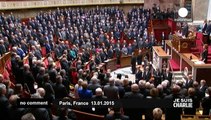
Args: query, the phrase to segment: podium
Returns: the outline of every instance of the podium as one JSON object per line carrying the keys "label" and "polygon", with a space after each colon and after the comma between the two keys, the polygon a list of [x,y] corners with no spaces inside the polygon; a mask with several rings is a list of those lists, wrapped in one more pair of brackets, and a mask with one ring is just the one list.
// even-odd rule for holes
{"label": "podium", "polygon": [[127,67],[131,66],[131,60],[132,56],[123,56],[122,58],[121,56],[120,63],[121,67]]}
{"label": "podium", "polygon": [[195,36],[191,36],[186,38],[184,38],[181,36],[175,34],[173,35],[172,46],[180,53],[190,53],[191,52],[191,48],[195,46]]}
{"label": "podium", "polygon": [[116,70],[116,58],[112,58],[114,59],[109,59],[105,61],[105,68],[106,70],[110,69],[112,71]]}
{"label": "podium", "polygon": [[161,71],[163,67],[167,67],[168,64],[167,63],[171,56],[166,53],[162,48],[161,46],[153,46],[153,59],[152,63],[153,61],[152,65],[154,69],[155,69],[159,68]]}

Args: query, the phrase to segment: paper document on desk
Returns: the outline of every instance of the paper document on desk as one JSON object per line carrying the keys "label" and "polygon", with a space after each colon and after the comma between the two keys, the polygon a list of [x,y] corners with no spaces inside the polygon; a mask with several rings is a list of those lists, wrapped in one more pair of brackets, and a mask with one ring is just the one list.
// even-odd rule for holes
{"label": "paper document on desk", "polygon": [[196,61],[193,63],[198,64],[206,64],[202,61]]}

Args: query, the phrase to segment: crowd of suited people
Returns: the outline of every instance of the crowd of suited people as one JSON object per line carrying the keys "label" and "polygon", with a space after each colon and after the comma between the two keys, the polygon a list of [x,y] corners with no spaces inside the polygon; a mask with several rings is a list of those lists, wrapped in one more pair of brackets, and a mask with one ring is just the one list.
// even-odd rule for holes
{"label": "crowd of suited people", "polygon": [[[202,106],[204,110],[203,114],[208,114],[210,107],[210,97],[205,97],[206,90],[211,96],[211,89],[207,87],[205,79],[199,83],[193,81],[191,75],[187,77],[186,83],[172,83],[172,73],[167,69],[163,71],[152,70],[151,65],[146,62],[150,58],[142,55],[140,50],[138,57],[133,57],[139,66],[144,58],[144,63],[143,67],[138,67],[133,71],[136,76],[135,84],[126,76],[123,80],[120,75],[116,78],[110,74],[110,70],[106,71],[97,67],[106,60],[114,57],[121,58],[121,55],[133,55],[134,50],[143,48],[150,49],[156,42],[153,36],[149,36],[147,29],[151,15],[150,11],[142,8],[133,8],[127,13],[117,7],[96,7],[89,10],[82,8],[70,8],[58,9],[54,11],[45,12],[41,12],[33,18],[30,18],[28,22],[22,22],[11,14],[6,17],[3,13],[0,17],[1,28],[0,39],[0,53],[1,57],[5,52],[11,51],[11,71],[15,81],[14,89],[10,88],[11,85],[10,80],[5,79],[3,75],[0,75],[0,115],[2,120],[12,120],[27,119],[46,120],[55,119],[60,120],[75,119],[74,115],[68,108],[62,108],[55,111],[49,108],[17,108],[17,99],[22,98],[44,98],[52,101],[56,99],[86,99],[129,99],[166,99],[183,98],[185,97],[194,99],[195,104],[194,108],[183,110],[187,114],[195,114],[200,101],[202,101]],[[86,109],[84,111],[100,115],[105,115],[105,119],[112,120],[116,118],[124,119],[139,120],[144,114],[146,120],[152,120],[153,118],[157,120],[161,119],[162,111],[164,111],[166,120],[179,120],[182,113],[182,109],[162,109],[156,108],[154,111],[152,108],[146,109],[127,109],[113,108],[113,115],[108,113],[108,109],[96,108],[95,111]],[[42,58],[41,47],[45,47],[47,54],[48,66],[43,63]],[[28,64],[23,64],[23,58],[28,54]],[[56,66],[54,60],[60,60],[61,68]],[[90,60],[88,69],[83,65]],[[74,84],[74,90],[71,92],[70,84]],[[52,116],[53,111],[57,117]],[[117,65],[120,62],[117,58]],[[52,52],[56,55],[53,57]],[[124,115],[121,114],[124,110]]]}

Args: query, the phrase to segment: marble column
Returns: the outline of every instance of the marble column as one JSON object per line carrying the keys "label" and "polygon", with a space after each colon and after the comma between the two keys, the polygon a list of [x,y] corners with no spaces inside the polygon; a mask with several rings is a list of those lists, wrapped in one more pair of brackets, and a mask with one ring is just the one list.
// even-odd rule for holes
{"label": "marble column", "polygon": [[207,17],[208,20],[211,20],[211,0],[209,0],[208,8]]}

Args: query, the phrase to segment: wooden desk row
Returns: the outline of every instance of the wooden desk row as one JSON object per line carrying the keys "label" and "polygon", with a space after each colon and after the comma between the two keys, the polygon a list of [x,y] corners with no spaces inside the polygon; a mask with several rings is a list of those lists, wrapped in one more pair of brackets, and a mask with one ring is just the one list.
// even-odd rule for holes
{"label": "wooden desk row", "polygon": [[[105,70],[111,69],[109,70],[113,71],[117,69],[117,59],[115,58],[107,60],[106,60],[103,66],[101,63],[100,68],[103,68]],[[122,68],[131,66],[131,56],[124,56],[120,58],[120,67],[122,67]]]}

